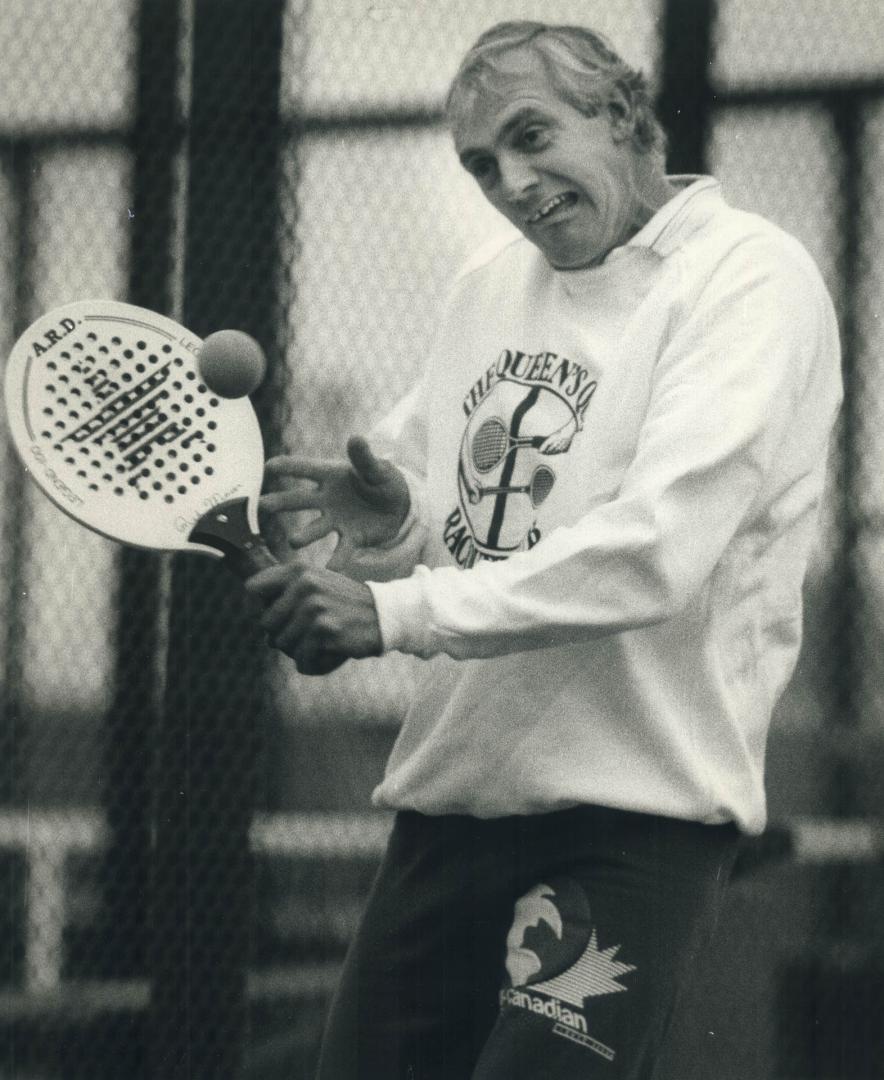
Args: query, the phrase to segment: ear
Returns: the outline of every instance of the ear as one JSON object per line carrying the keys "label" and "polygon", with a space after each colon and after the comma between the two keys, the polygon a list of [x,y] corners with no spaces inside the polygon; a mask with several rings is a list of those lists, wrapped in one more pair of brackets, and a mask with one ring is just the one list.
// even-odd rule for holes
{"label": "ear", "polygon": [[618,86],[612,86],[607,106],[612,135],[616,144],[632,139],[635,129],[635,112],[631,96]]}

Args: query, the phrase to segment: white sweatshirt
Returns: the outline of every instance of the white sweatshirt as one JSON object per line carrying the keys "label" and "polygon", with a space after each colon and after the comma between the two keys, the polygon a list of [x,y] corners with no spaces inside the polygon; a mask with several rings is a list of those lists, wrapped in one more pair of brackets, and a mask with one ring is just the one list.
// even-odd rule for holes
{"label": "white sweatshirt", "polygon": [[[526,239],[508,237],[472,261],[454,285],[424,380],[386,422],[400,462],[409,473],[425,539],[420,564],[408,577],[372,583],[385,649],[436,657],[407,715],[374,800],[378,806],[484,817],[539,813],[586,802],[713,823],[733,820],[750,833],[765,824],[764,759],[770,714],[795,664],[801,635],[801,586],[814,537],[829,438],[841,396],[837,321],[819,273],[802,246],[767,221],[727,207],[713,179],[681,178],[684,188],[631,240],[588,271],[555,271]],[[403,552],[419,533],[411,527]]]}

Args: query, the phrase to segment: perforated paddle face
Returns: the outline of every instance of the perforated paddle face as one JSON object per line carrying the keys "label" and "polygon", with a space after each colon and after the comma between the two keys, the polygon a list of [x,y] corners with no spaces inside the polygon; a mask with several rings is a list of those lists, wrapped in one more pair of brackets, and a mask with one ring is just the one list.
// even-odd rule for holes
{"label": "perforated paddle face", "polygon": [[201,341],[170,319],[134,306],[110,301],[83,301],[53,310],[33,324],[15,345],[7,365],[5,394],[13,442],[34,479],[60,508],[90,528],[116,540],[142,547],[170,550],[194,550],[218,556],[221,551],[188,538],[197,522],[215,507],[245,498],[248,529],[257,531],[254,504],[263,476],[263,446],[256,416],[248,398],[229,400],[213,394],[200,380],[196,362]]}

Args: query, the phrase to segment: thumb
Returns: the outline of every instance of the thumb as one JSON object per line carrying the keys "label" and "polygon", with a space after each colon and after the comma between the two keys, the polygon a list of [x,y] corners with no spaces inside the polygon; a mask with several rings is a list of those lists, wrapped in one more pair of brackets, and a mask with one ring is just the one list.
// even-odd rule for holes
{"label": "thumb", "polygon": [[359,435],[349,438],[347,445],[347,453],[351,464],[359,477],[368,485],[379,485],[389,481],[390,477],[390,468],[387,462],[375,456],[367,440]]}

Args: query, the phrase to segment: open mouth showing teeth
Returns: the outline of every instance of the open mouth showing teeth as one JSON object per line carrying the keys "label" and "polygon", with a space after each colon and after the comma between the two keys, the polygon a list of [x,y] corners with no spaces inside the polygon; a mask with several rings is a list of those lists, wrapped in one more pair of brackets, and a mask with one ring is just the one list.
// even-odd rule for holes
{"label": "open mouth showing teeth", "polygon": [[527,220],[527,224],[534,224],[546,218],[556,210],[564,205],[571,205],[575,201],[576,197],[573,193],[562,193],[549,199],[540,206]]}

